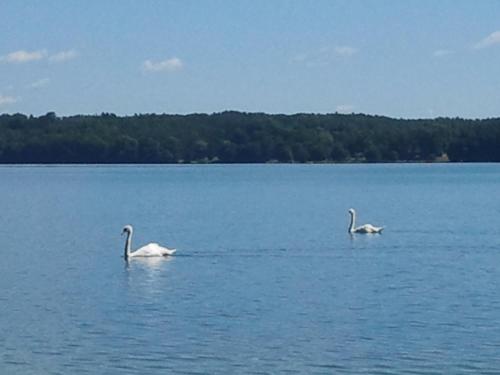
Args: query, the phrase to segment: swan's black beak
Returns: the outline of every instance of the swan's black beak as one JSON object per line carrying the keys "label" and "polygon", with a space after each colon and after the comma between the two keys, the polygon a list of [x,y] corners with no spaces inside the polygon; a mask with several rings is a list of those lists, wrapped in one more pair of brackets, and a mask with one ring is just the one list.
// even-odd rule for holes
{"label": "swan's black beak", "polygon": [[124,229],[121,234],[122,237],[126,232]]}

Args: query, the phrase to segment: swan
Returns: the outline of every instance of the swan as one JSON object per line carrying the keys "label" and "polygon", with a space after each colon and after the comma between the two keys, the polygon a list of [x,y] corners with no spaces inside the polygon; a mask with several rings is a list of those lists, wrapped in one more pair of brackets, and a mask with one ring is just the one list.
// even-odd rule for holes
{"label": "swan", "polygon": [[355,210],[352,208],[348,211],[351,216],[350,224],[349,227],[348,232],[351,233],[360,233],[365,234],[380,233],[383,231],[384,227],[376,227],[370,224],[366,224],[358,227],[355,227],[355,222],[356,214]]}
{"label": "swan", "polygon": [[124,252],[124,257],[126,261],[128,258],[137,257],[154,257],[169,256],[173,255],[176,251],[176,249],[170,249],[163,247],[156,243],[150,243],[132,252],[131,249],[131,240],[133,232],[133,229],[131,225],[127,225],[123,228],[122,235],[126,233],[127,235]]}

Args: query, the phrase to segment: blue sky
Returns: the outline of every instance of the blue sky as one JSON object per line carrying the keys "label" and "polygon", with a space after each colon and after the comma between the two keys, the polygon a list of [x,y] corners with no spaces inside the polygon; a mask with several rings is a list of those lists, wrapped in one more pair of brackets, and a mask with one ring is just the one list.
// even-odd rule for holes
{"label": "blue sky", "polygon": [[85,0],[1,0],[0,8],[0,113],[20,112],[37,115],[52,111],[60,115],[89,114],[108,112],[119,114],[216,112],[227,110],[275,113],[312,113],[353,112],[408,118],[431,118],[439,116],[480,118],[500,116],[500,1],[420,0],[309,1],[291,0],[181,0],[177,1]]}

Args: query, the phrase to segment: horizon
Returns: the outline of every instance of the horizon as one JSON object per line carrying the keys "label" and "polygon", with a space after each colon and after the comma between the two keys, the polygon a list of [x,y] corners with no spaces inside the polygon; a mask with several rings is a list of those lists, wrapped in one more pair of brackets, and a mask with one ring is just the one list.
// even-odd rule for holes
{"label": "horizon", "polygon": [[181,116],[204,115],[208,116],[219,115],[226,113],[235,113],[249,115],[284,116],[308,115],[315,116],[329,116],[333,115],[348,116],[360,116],[385,118],[393,120],[410,121],[434,121],[440,119],[472,121],[492,120],[496,120],[500,119],[500,115],[496,116],[479,118],[471,118],[456,116],[443,116],[415,118],[394,117],[380,114],[356,113],[327,112],[323,113],[307,112],[277,113],[273,113],[258,111],[242,111],[229,109],[215,112],[196,112],[182,113],[150,112],[127,114],[118,114],[110,112],[92,113],[78,113],[65,115],[61,115],[53,111],[48,111],[37,115],[19,112],[0,112],[0,116],[6,115],[9,116],[20,115],[37,118],[53,113],[57,118],[61,119],[75,117],[89,117],[112,116],[120,118],[125,118],[137,116]]}
{"label": "horizon", "polygon": [[0,15],[0,33],[8,36],[0,47],[0,113],[22,113],[39,116],[52,111],[63,117],[109,113],[124,117],[136,114],[210,114],[228,111],[274,114],[360,114],[410,120],[445,118],[484,119],[500,117],[500,67],[500,1],[486,0],[478,3],[470,0],[416,1],[317,1],[312,4],[305,1],[232,1],[218,0],[208,3],[193,1],[158,1],[110,0],[103,2],[68,3],[6,0]]}

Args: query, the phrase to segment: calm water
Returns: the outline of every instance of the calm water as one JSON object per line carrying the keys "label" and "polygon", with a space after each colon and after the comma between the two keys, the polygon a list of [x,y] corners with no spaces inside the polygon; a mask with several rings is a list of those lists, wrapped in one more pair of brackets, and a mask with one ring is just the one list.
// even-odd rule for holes
{"label": "calm water", "polygon": [[[499,374],[500,369],[500,165],[328,165],[0,167],[0,374],[294,374],[366,373],[371,374]],[[176,258],[124,262],[122,226],[134,224],[133,248],[153,240],[179,249]],[[367,222],[388,227],[383,235],[351,237],[347,233],[349,207],[357,208],[359,225]]]}

